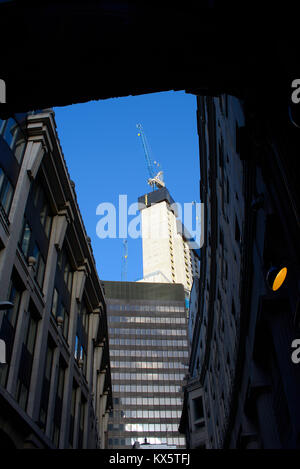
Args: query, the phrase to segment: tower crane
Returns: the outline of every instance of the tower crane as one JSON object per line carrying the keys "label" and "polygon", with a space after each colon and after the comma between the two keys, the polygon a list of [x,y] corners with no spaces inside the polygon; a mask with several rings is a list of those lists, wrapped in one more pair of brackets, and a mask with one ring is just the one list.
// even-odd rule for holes
{"label": "tower crane", "polygon": [[154,189],[156,187],[159,189],[166,186],[163,180],[163,171],[159,171],[156,175],[154,169],[150,155],[149,146],[147,142],[146,136],[143,129],[142,125],[139,123],[140,124],[135,124],[139,131],[137,135],[141,137],[144,151],[148,170],[149,176],[147,183]]}
{"label": "tower crane", "polygon": [[123,242],[123,249],[122,264],[121,277],[121,281],[126,281],[127,279],[127,264],[128,252],[128,248],[127,239],[124,239]]}

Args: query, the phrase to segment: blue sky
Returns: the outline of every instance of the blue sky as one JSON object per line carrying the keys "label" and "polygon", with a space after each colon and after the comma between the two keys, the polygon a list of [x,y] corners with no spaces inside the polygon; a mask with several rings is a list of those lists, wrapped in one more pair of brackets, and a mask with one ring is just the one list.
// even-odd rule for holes
{"label": "blue sky", "polygon": [[[172,91],[90,102],[54,109],[58,134],[71,178],[75,183],[75,188],[79,205],[88,235],[91,237],[93,250],[99,276],[103,280],[121,280],[123,247],[122,239],[100,239],[96,233],[96,226],[101,217],[96,214],[96,207],[105,201],[114,204],[118,213],[119,194],[127,194],[128,206],[152,188],[147,184],[148,174],[146,162],[141,140],[138,136],[137,123],[141,123],[151,149],[152,158],[160,163],[164,172],[165,183],[175,201],[181,203],[199,201],[199,153],[196,123],[196,97],[183,91]],[[128,239],[127,281],[134,281],[142,278],[142,239]],[[135,217],[129,216],[128,221]]]}

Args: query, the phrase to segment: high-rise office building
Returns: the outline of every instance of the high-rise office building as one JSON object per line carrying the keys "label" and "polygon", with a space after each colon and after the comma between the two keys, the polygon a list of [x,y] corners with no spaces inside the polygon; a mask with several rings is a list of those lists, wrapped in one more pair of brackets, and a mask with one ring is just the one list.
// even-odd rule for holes
{"label": "high-rise office building", "polygon": [[108,448],[130,448],[137,441],[143,444],[145,437],[150,444],[165,444],[185,448],[185,438],[178,433],[178,429],[182,406],[182,388],[187,370],[188,358],[187,325],[184,287],[180,284],[125,282],[107,281],[103,283],[107,306],[113,393],[113,408],[108,425]]}
{"label": "high-rise office building", "polygon": [[174,201],[165,187],[159,189],[139,197],[138,201],[140,206],[141,216],[143,257],[143,282],[179,283],[183,284],[184,288],[187,292],[191,291],[194,276],[199,276],[199,262],[194,250],[191,248],[190,237],[177,216],[177,208]]}

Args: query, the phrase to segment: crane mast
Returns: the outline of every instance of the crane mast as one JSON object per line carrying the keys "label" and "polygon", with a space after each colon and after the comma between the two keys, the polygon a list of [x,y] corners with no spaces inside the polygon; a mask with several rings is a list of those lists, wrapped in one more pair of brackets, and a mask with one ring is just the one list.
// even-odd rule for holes
{"label": "crane mast", "polygon": [[128,248],[127,239],[124,239],[123,242],[123,249],[122,264],[121,277],[121,281],[126,281],[127,279],[127,264],[128,252]]}
{"label": "crane mast", "polygon": [[150,155],[149,147],[147,141],[142,125],[140,123],[135,126],[139,129],[138,136],[142,137],[141,138],[146,160],[148,172],[150,177],[148,179],[147,183],[153,187],[153,191],[155,187],[160,188],[165,187],[165,184],[163,180],[163,171],[159,171],[156,175],[154,169]]}

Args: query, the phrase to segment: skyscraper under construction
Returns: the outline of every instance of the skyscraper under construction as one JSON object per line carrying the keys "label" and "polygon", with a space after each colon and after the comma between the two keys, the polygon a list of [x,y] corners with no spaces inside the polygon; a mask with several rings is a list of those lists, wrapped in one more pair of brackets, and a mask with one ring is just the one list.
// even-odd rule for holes
{"label": "skyscraper under construction", "polygon": [[[182,390],[188,367],[187,314],[187,303],[194,278],[199,275],[198,259],[190,244],[190,237],[186,232],[178,216],[177,207],[164,184],[161,171],[155,175],[150,158],[144,133],[139,123],[139,134],[142,138],[150,178],[148,182],[154,190],[138,199],[141,218],[143,253],[143,279],[137,282],[103,282],[107,304],[113,393],[113,408],[111,412],[108,427],[108,448],[131,448],[135,442],[144,443],[145,437],[151,445],[185,448],[185,439],[178,431],[183,402]],[[124,260],[128,259],[126,250]]]}
{"label": "skyscraper under construction", "polygon": [[186,291],[190,292],[194,277],[199,275],[199,262],[195,250],[191,249],[191,244],[190,237],[186,230],[177,216],[177,206],[165,186],[142,196],[138,200],[141,213],[142,238],[143,252],[143,277],[142,281],[157,282],[181,283]]}

